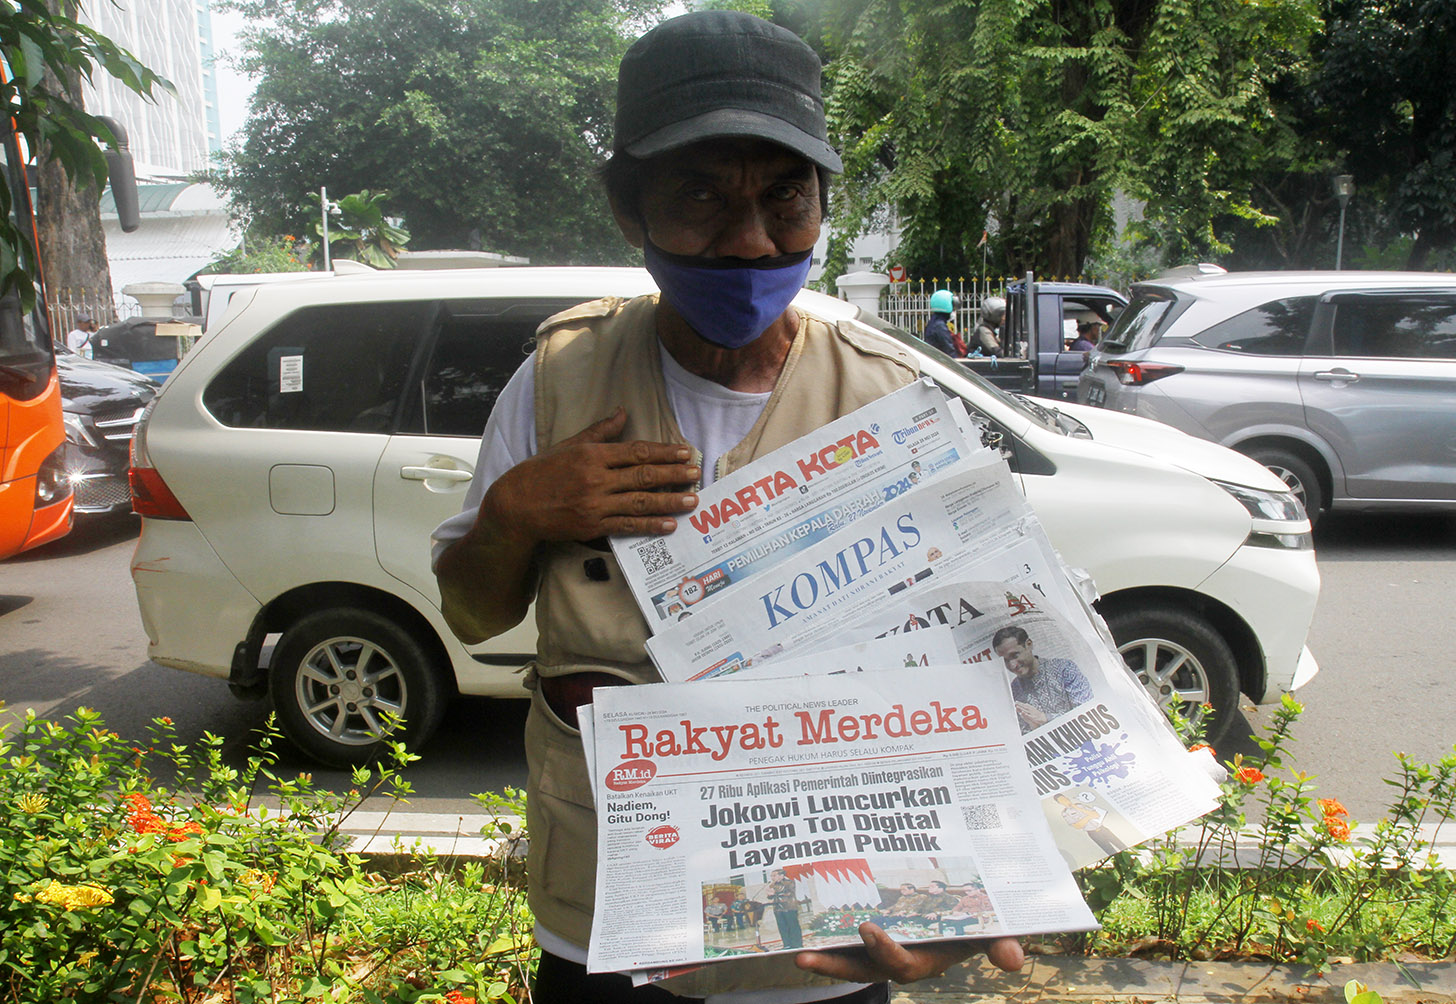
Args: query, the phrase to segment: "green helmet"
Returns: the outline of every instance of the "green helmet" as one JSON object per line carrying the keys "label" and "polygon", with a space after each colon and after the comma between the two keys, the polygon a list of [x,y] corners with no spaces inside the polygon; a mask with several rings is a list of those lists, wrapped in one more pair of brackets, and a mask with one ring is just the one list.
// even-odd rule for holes
{"label": "green helmet", "polygon": [[937,290],[932,295],[929,302],[930,311],[934,313],[944,313],[949,314],[953,312],[954,302],[952,293],[948,290]]}

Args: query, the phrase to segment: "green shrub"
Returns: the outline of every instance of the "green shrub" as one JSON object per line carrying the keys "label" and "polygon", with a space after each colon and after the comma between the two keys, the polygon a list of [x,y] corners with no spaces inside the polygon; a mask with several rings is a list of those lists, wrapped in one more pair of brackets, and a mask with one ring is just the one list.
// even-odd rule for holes
{"label": "green shrub", "polygon": [[[1287,695],[1258,743],[1263,756],[1248,762],[1238,755],[1229,763],[1220,806],[1201,821],[1079,873],[1079,881],[1104,930],[1091,944],[1100,954],[1149,949],[1174,958],[1257,957],[1322,967],[1334,956],[1376,961],[1406,950],[1444,959],[1456,949],[1456,883],[1432,852],[1433,834],[1422,837],[1422,826],[1439,827],[1451,819],[1456,801],[1456,753],[1432,765],[1419,764],[1397,752],[1398,773],[1385,781],[1395,793],[1384,818],[1366,831],[1353,831],[1347,811],[1337,799],[1318,797],[1312,776],[1285,767],[1292,730],[1303,708]],[[1258,822],[1249,826],[1250,799],[1262,810]]]}
{"label": "green shrub", "polygon": [[365,870],[362,859],[339,850],[338,826],[370,796],[396,802],[410,794],[397,769],[414,758],[395,743],[389,766],[354,771],[355,790],[344,796],[316,790],[309,776],[277,777],[272,724],[241,772],[222,762],[222,739],[207,734],[195,750],[176,743],[169,719],[157,718],[147,746],[133,746],[105,728],[96,714],[83,708],[64,724],[27,715],[9,735],[0,731],[0,866],[6,878],[0,896],[0,1000],[17,1002],[178,1000],[283,1001],[320,997],[381,1003],[463,997],[462,986],[481,999],[515,1000],[530,968],[530,921],[523,904],[522,877],[503,862],[489,883],[483,866],[468,867],[450,881],[439,875],[394,886]]}

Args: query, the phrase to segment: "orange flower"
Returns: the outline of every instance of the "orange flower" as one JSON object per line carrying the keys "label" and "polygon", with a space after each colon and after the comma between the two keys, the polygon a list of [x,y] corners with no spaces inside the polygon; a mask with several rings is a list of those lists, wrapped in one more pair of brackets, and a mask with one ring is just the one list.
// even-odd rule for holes
{"label": "orange flower", "polygon": [[1261,782],[1265,779],[1265,775],[1258,769],[1253,767],[1245,766],[1238,769],[1235,773],[1235,777],[1241,782],[1245,784],[1253,785]]}
{"label": "orange flower", "polygon": [[1199,750],[1208,749],[1212,754],[1213,748],[1208,743],[1202,742],[1198,742],[1188,748],[1191,753]]}
{"label": "orange flower", "polygon": [[1343,817],[1348,816],[1348,812],[1344,806],[1336,799],[1319,799],[1318,804],[1323,814],[1327,817]]}
{"label": "orange flower", "polygon": [[123,796],[122,800],[127,806],[127,821],[132,830],[139,834],[167,831],[167,824],[153,810],[150,800],[142,793],[130,793]]}
{"label": "orange flower", "polygon": [[1338,842],[1347,842],[1351,834],[1349,825],[1343,820],[1335,816],[1326,816],[1324,822],[1329,835]]}
{"label": "orange flower", "polygon": [[181,842],[190,836],[203,834],[202,827],[197,822],[191,821],[178,825],[172,823],[158,815],[147,797],[139,793],[130,793],[122,797],[122,801],[128,806],[127,823],[136,834],[161,833],[171,842]]}
{"label": "orange flower", "polygon": [[475,1004],[475,998],[467,997],[461,991],[457,990],[447,992],[444,999],[449,1004]]}
{"label": "orange flower", "polygon": [[179,826],[175,825],[167,827],[166,839],[172,842],[180,842],[194,835],[200,836],[203,831],[199,823],[191,821]]}
{"label": "orange flower", "polygon": [[1306,921],[1306,930],[1312,933],[1316,932],[1324,934],[1325,930],[1319,922],[1312,918],[1311,918]]}

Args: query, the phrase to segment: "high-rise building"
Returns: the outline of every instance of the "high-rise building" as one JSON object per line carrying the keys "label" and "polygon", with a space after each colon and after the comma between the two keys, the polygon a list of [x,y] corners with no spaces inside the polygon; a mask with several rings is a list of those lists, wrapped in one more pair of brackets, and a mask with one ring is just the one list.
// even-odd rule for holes
{"label": "high-rise building", "polygon": [[155,101],[146,101],[106,73],[96,73],[94,83],[85,87],[84,99],[87,111],[116,118],[127,131],[138,177],[157,180],[180,179],[207,168],[221,144],[209,0],[90,0],[82,9],[82,20],[136,55],[144,65],[170,80],[176,88],[176,96],[158,90]]}

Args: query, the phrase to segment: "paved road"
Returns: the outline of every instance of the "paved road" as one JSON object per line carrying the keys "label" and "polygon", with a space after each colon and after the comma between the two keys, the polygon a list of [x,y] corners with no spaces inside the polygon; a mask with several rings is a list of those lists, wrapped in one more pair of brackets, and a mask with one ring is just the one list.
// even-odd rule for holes
{"label": "paved road", "polygon": [[[1384,809],[1388,789],[1380,780],[1394,771],[1393,749],[1430,761],[1452,752],[1456,731],[1450,674],[1456,631],[1448,606],[1456,591],[1456,516],[1352,516],[1329,517],[1316,535],[1324,586],[1310,641],[1323,671],[1300,695],[1308,709],[1297,731],[1294,767],[1317,776],[1321,794],[1339,796],[1359,820],[1371,821]],[[185,739],[211,730],[240,752],[266,711],[266,704],[238,702],[221,683],[149,663],[127,569],[137,523],[128,518],[78,528],[69,538],[0,565],[0,696],[13,710],[33,706],[41,715],[64,716],[80,704],[94,707],[124,736],[141,736],[151,715],[169,714]],[[417,812],[460,813],[474,809],[468,794],[525,781],[519,739],[525,702],[463,698],[451,708],[440,734],[410,773],[417,793],[410,808]],[[285,768],[311,771],[317,781],[348,787],[346,776],[318,769],[294,753],[284,753]],[[1247,730],[1220,755],[1257,752]],[[1268,710],[1246,711],[1248,728],[1261,729],[1269,720]]]}

